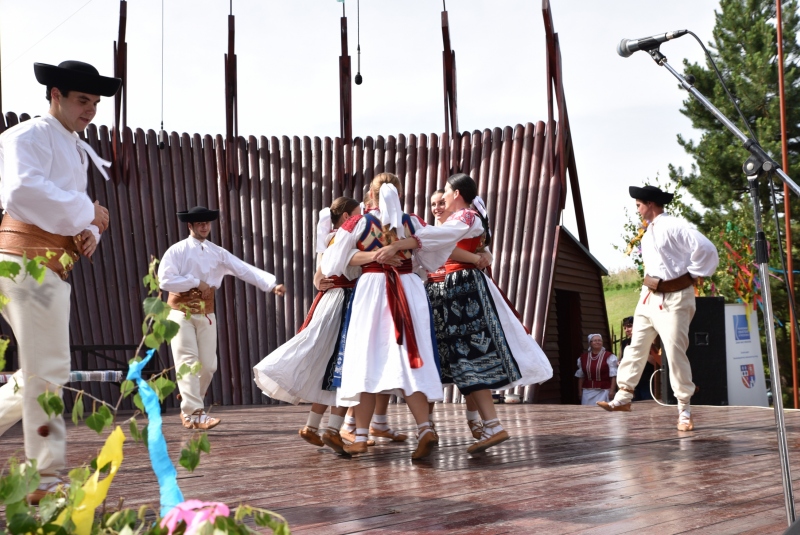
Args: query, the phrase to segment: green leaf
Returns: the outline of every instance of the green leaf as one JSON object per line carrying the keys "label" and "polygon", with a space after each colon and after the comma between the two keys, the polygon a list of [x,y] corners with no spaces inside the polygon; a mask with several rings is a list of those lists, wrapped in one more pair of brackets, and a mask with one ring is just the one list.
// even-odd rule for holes
{"label": "green leaf", "polygon": [[58,395],[55,394],[48,399],[48,403],[54,415],[57,416],[62,415],[64,411],[64,404],[62,398]]}
{"label": "green leaf", "polygon": [[[44,393],[40,394],[37,398],[38,403],[49,417],[63,413],[63,402],[57,394],[46,390]],[[59,402],[61,411],[57,410],[59,406]],[[51,401],[56,398],[58,401]]]}
{"label": "green leaf", "polygon": [[4,277],[9,278],[13,280],[21,271],[21,267],[19,263],[12,261],[0,261],[0,277]]}
{"label": "green leaf", "polygon": [[55,517],[56,513],[63,509],[63,505],[59,505],[59,497],[53,494],[46,494],[41,500],[38,507],[39,515],[42,523],[45,524],[51,521]]}
{"label": "green leaf", "polygon": [[113,424],[113,415],[107,405],[104,404],[100,406],[97,412],[104,420],[105,425],[110,426]]}
{"label": "green leaf", "polygon": [[75,400],[72,411],[72,420],[74,425],[78,425],[79,420],[83,419],[84,411],[83,392],[79,392]]}
{"label": "green leaf", "polygon": [[164,339],[168,342],[172,340],[177,334],[179,332],[180,326],[178,323],[167,319],[162,321],[165,328],[164,335]]}
{"label": "green leaf", "polygon": [[[10,340],[5,336],[0,336],[0,370],[5,369],[5,355],[10,342]],[[4,295],[0,294],[0,303],[4,299],[6,299]],[[15,394],[18,389],[18,385],[16,385],[16,379],[14,379],[15,383]],[[0,306],[0,310],[2,310],[2,306]]]}
{"label": "green leaf", "polygon": [[161,376],[156,379],[155,383],[157,387],[157,391],[159,396],[159,400],[163,402],[166,397],[175,390],[175,383],[169,379],[165,377]]}
{"label": "green leaf", "polygon": [[199,463],[200,455],[198,451],[191,449],[182,449],[179,464],[185,468],[188,472],[193,472]]}
{"label": "green leaf", "polygon": [[36,518],[26,511],[25,513],[9,513],[8,508],[6,511],[6,519],[11,518],[8,522],[8,528],[10,532],[15,534],[18,533],[20,534],[33,533],[37,532],[38,525]]}
{"label": "green leaf", "polygon": [[59,262],[63,268],[63,269],[68,271],[72,269],[74,262],[71,256],[65,252],[59,257]]}
{"label": "green leaf", "polygon": [[29,275],[40,284],[43,283],[47,268],[43,265],[48,261],[47,257],[38,256],[33,259],[28,261],[23,258],[26,273]]}
{"label": "green leaf", "polygon": [[166,306],[164,302],[160,298],[156,297],[148,297],[143,301],[143,306],[145,315],[159,315],[164,311]]}
{"label": "green leaf", "polygon": [[198,445],[198,449],[206,453],[210,453],[210,443],[208,437],[206,433],[202,433],[199,440]]}
{"label": "green leaf", "polygon": [[184,376],[190,373],[191,369],[189,365],[185,363],[183,363],[177,371],[176,374],[176,378],[179,380],[183,379]]}
{"label": "green leaf", "polygon": [[120,386],[120,394],[123,399],[127,397],[136,389],[136,385],[133,381],[129,380],[124,380]]}
{"label": "green leaf", "polygon": [[96,412],[86,418],[85,422],[88,427],[93,430],[99,434],[101,434],[106,424],[105,418]]}
{"label": "green leaf", "polygon": [[156,349],[160,346],[164,339],[160,339],[150,332],[145,338],[145,345],[152,349]]}
{"label": "green leaf", "polygon": [[[83,466],[70,470],[68,476],[70,481],[71,487],[79,487],[83,485],[89,477],[91,475],[91,471],[87,467]],[[96,463],[95,459],[92,461]]]}
{"label": "green leaf", "polygon": [[135,418],[131,418],[129,424],[129,428],[130,434],[133,440],[137,442],[141,442],[141,434],[138,429],[137,423]]}
{"label": "green leaf", "polygon": [[141,412],[146,413],[146,411],[141,398],[140,394],[137,392],[133,397],[133,402],[134,404]]}
{"label": "green leaf", "polygon": [[148,424],[145,424],[142,429],[141,432],[142,440],[146,448],[149,448],[149,444],[148,439],[149,441],[148,434]]}
{"label": "green leaf", "polygon": [[0,293],[0,310],[1,310],[10,302],[10,298],[9,298],[4,294]]}

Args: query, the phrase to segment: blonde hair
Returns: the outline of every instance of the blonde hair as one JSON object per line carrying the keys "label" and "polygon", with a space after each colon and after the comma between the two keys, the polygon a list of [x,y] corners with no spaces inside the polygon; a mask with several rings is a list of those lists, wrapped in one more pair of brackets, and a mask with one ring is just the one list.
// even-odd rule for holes
{"label": "blonde hair", "polygon": [[[398,177],[392,173],[380,173],[373,178],[370,184],[370,191],[372,199],[370,202],[374,206],[378,206],[378,201],[380,193],[380,189],[383,184],[391,184],[397,189],[398,193],[402,190],[402,185]],[[384,234],[389,235],[389,244],[397,240],[397,233],[387,225],[383,227]]]}

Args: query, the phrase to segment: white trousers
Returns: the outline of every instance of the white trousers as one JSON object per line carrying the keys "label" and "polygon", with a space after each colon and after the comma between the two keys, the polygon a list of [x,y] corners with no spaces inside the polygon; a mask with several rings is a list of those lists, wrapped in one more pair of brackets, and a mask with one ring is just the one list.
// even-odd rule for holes
{"label": "white trousers", "polygon": [[23,409],[23,394],[24,381],[22,371],[18,370],[9,381],[0,388],[0,436],[6,432],[12,426],[22,419]]}
{"label": "white trousers", "polygon": [[[51,476],[65,467],[65,451],[66,431],[63,416],[59,415],[49,418],[37,401],[38,396],[47,390],[54,391],[69,380],[70,364],[69,334],[70,298],[71,286],[52,271],[47,268],[43,284],[39,284],[29,276],[24,276],[24,267],[16,282],[0,276],[0,291],[11,299],[1,312],[12,328],[17,342],[19,361],[25,384],[22,393],[22,412],[25,453],[29,460],[36,459],[39,472],[45,476]],[[0,253],[0,261],[11,261],[21,264],[21,257]]]}
{"label": "white trousers", "polygon": [[186,373],[177,383],[181,398],[181,409],[183,413],[190,414],[199,409],[204,409],[204,397],[210,385],[217,367],[217,324],[214,312],[206,315],[200,314],[191,315],[189,320],[186,319],[185,313],[177,310],[172,310],[167,318],[181,325],[178,334],[171,340],[171,346],[176,372],[185,364],[191,366],[200,363],[200,371],[196,374]]}
{"label": "white trousers", "polygon": [[[692,378],[692,372],[686,353],[689,343],[688,330],[696,309],[694,288],[690,287],[678,292],[665,293],[649,293],[649,289],[643,287],[634,315],[633,329],[630,345],[626,348],[618,370],[617,383],[620,388],[615,395],[615,401],[630,402],[633,397],[633,392],[639,381],[646,365],[651,345],[659,335],[668,360],[670,381],[680,412],[688,407],[695,388]],[[628,388],[631,392],[623,391],[623,387]]]}

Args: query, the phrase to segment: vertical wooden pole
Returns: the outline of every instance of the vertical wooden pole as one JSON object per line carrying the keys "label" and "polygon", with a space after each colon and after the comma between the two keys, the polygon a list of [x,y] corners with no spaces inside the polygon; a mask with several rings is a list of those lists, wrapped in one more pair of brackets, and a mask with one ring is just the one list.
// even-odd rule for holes
{"label": "vertical wooden pole", "polygon": [[[789,173],[788,148],[786,121],[784,79],[784,63],[782,25],[782,11],[781,0],[776,0],[777,28],[778,72],[780,108],[781,141],[782,151],[782,165],[784,172]],[[786,265],[788,285],[790,290],[789,298],[792,304],[795,304],[794,293],[794,279],[793,270],[790,192],[788,186],[784,183],[784,215],[786,239]],[[791,306],[790,309],[790,321],[791,325],[790,332],[792,364],[793,403],[796,410],[800,405],[800,397],[798,393],[798,369],[797,342],[795,333],[796,319]]]}
{"label": "vertical wooden pole", "polygon": [[229,183],[233,182],[238,189],[238,163],[236,141],[238,136],[237,103],[237,80],[235,46],[235,18],[231,13],[228,18],[228,51],[225,57],[226,135],[225,142],[225,170],[223,174]]}
{"label": "vertical wooden pole", "polygon": [[340,22],[341,26],[341,55],[339,59],[340,89],[340,136],[343,140],[345,145],[352,145],[352,96],[351,73],[350,57],[348,51],[347,26],[347,18],[343,15]]}

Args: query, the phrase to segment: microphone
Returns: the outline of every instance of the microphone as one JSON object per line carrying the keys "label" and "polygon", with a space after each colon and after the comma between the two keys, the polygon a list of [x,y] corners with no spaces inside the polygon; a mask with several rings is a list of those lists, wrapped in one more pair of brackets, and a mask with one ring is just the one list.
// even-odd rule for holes
{"label": "microphone", "polygon": [[641,50],[648,51],[658,48],[661,43],[680,37],[688,33],[688,30],[678,30],[675,31],[639,39],[622,39],[617,48],[618,54],[623,57],[628,57],[635,52]]}

